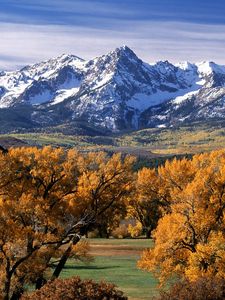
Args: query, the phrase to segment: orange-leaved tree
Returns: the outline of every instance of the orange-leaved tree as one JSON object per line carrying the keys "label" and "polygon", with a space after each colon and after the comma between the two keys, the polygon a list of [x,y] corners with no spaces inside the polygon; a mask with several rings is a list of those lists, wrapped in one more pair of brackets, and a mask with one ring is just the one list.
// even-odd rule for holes
{"label": "orange-leaved tree", "polygon": [[[86,256],[87,248],[86,244],[79,243],[81,236],[94,227],[102,215],[107,214],[109,209],[113,206],[120,206],[131,190],[132,168],[133,158],[129,157],[122,159],[119,154],[109,157],[104,153],[95,153],[81,154],[74,150],[65,151],[61,148],[55,149],[47,146],[42,149],[32,148],[11,149],[7,154],[0,154],[0,208],[1,212],[0,219],[0,294],[3,299],[16,299],[24,292],[24,285],[34,283],[38,289],[49,279],[53,279],[58,277],[68,258],[79,253]],[[51,268],[54,257],[55,262],[54,269],[51,275]],[[50,271],[46,276],[46,270]]]}
{"label": "orange-leaved tree", "polygon": [[161,182],[155,169],[143,168],[138,172],[134,181],[134,188],[133,192],[130,197],[127,201],[127,216],[132,218],[139,222],[136,224],[141,224],[143,233],[145,234],[147,238],[150,238],[152,230],[156,228],[158,221],[162,214],[162,208],[168,204],[168,203],[163,200],[163,197],[160,193],[160,186]]}
{"label": "orange-leaved tree", "polygon": [[159,169],[159,176],[165,181],[164,188],[166,193],[169,193],[170,203],[170,209],[159,221],[157,228],[154,233],[155,244],[153,248],[145,251],[144,252],[138,266],[144,269],[154,271],[162,282],[175,274],[193,281],[202,276],[213,276],[224,277],[225,273],[225,165],[225,153],[223,150],[194,156],[192,160],[187,160],[167,162],[165,166]]}

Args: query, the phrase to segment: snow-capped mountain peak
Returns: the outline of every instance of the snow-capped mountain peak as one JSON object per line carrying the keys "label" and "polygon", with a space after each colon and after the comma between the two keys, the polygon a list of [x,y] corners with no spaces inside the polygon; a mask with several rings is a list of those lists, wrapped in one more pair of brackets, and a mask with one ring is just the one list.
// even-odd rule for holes
{"label": "snow-capped mountain peak", "polygon": [[216,73],[223,74],[225,73],[225,66],[221,66],[216,64],[216,63],[209,61],[202,61],[204,62],[196,63],[196,65],[198,69],[199,73],[206,75],[208,75],[214,72]]}
{"label": "snow-capped mountain peak", "polygon": [[184,61],[180,62],[174,65],[177,67],[185,71],[193,71],[193,69],[196,70],[197,68],[198,67],[194,64],[187,61]]}
{"label": "snow-capped mountain peak", "polygon": [[149,126],[166,126],[172,123],[198,119],[204,116],[211,117],[222,116],[225,109],[225,66],[221,66],[211,62],[204,62],[196,63],[184,62],[173,64],[167,61],[160,61],[153,64],[144,63],[128,46],[122,46],[106,54],[87,61],[74,55],[64,54],[52,59],[26,67],[14,72],[0,72],[0,108],[15,110],[26,107],[25,111],[30,112],[26,116],[29,122],[44,126],[77,120],[81,120],[91,124],[112,130],[128,129]]}

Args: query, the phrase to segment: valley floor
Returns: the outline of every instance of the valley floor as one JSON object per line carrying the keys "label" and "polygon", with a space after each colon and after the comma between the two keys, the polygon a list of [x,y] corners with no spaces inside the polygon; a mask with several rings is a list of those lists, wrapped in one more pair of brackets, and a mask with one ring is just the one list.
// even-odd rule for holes
{"label": "valley floor", "polygon": [[121,152],[127,154],[131,154],[139,157],[146,158],[167,157],[165,156],[191,154],[218,149],[225,148],[225,123],[205,123],[203,124],[195,124],[177,127],[178,128],[150,128],[116,135],[106,136],[94,136],[68,135],[61,133],[19,133],[0,135],[0,145],[7,147],[14,146],[39,146],[50,145],[54,147],[62,146],[68,148],[74,147],[81,151],[94,151]]}
{"label": "valley floor", "polygon": [[99,281],[106,281],[114,283],[121,290],[127,295],[129,300],[149,300],[158,294],[157,285],[158,283],[151,273],[145,272],[138,269],[136,265],[142,251],[144,249],[152,246],[152,241],[144,239],[89,239],[91,246],[91,254],[94,258],[94,260],[87,264],[82,262],[71,260],[66,266],[62,274],[62,277],[80,276],[82,278],[87,278]]}

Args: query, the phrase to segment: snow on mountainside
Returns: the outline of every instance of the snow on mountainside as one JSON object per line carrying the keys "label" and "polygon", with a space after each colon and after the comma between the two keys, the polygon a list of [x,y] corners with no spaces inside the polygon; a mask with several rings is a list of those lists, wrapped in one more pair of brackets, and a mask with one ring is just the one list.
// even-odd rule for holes
{"label": "snow on mountainside", "polygon": [[0,108],[9,107],[22,102],[27,102],[34,105],[44,103],[50,101],[54,101],[54,96],[60,94],[60,91],[71,89],[77,86],[82,76],[82,69],[84,62],[82,59],[72,55],[63,55],[59,57],[42,63],[24,67],[23,69],[13,72],[2,72],[0,75],[0,87],[4,89],[4,93],[1,94],[0,104]]}
{"label": "snow on mountainside", "polygon": [[204,62],[193,64],[185,62],[174,65],[166,61],[161,61],[154,64],[147,64],[137,57],[133,51],[124,45],[105,55],[86,61],[73,55],[65,55],[40,63],[25,67],[18,71],[10,72],[0,72],[0,116],[13,114],[13,119],[20,120],[20,126],[28,128],[30,123],[37,127],[53,126],[76,121],[82,121],[98,127],[107,128],[113,131],[128,129],[136,129],[151,126],[165,127],[184,122],[216,118],[223,118],[225,114],[225,66],[220,66],[212,62]]}

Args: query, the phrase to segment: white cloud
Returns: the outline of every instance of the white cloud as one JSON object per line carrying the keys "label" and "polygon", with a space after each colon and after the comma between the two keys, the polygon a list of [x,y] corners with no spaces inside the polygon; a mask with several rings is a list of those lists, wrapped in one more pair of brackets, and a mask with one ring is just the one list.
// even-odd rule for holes
{"label": "white cloud", "polygon": [[1,40],[0,57],[0,69],[13,69],[19,66],[39,61],[60,55],[63,53],[71,53],[87,59],[103,54],[121,45],[126,44],[133,49],[139,57],[146,61],[152,62],[158,60],[168,60],[174,62],[185,60],[193,61],[212,60],[225,65],[224,49],[225,47],[225,25],[204,25],[176,22],[124,21],[120,21],[113,30],[106,29],[104,30],[76,26],[54,25],[36,25],[8,23],[0,23]]}

